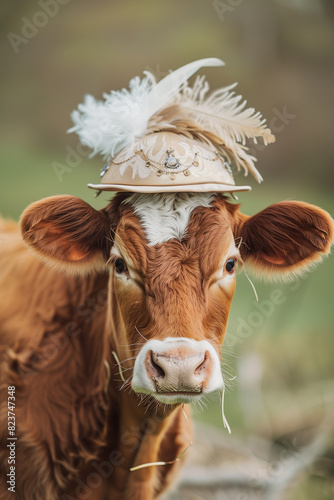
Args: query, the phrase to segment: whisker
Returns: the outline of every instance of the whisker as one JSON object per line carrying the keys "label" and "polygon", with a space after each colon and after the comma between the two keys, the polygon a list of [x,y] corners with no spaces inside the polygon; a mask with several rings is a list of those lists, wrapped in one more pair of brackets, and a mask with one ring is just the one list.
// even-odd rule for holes
{"label": "whisker", "polygon": [[119,347],[123,347],[128,348],[132,346],[140,345],[144,345],[144,343],[142,342],[133,342],[135,343],[123,344],[118,344]]}
{"label": "whisker", "polygon": [[244,245],[249,251],[249,247],[245,241],[244,242],[242,237],[238,237],[236,238],[235,239],[235,243],[237,248],[240,249],[241,245]]}
{"label": "whisker", "polygon": [[225,367],[227,366],[222,366],[221,368],[222,372],[228,376],[231,381],[231,376],[233,379],[233,377],[235,378],[231,372],[232,371],[230,371]]}
{"label": "whisker", "polygon": [[235,243],[237,248],[239,249],[242,243],[243,238],[242,236],[240,237],[235,238]]}
{"label": "whisker", "polygon": [[131,377],[129,378],[124,382],[120,388],[120,390],[122,390],[126,388],[127,388],[127,384],[129,384],[131,380]]}
{"label": "whisker", "polygon": [[148,341],[148,339],[147,339],[141,334],[136,325],[135,324],[135,328],[138,334],[146,341]]}
{"label": "whisker", "polygon": [[135,346],[140,346],[144,345],[143,343],[139,343],[137,344],[130,344],[126,346],[123,347],[119,345],[117,346],[119,347],[121,351],[125,352],[127,351],[131,351],[131,348],[138,348]]}
{"label": "whisker", "polygon": [[[224,344],[224,349],[222,355],[222,360],[224,356],[227,355],[236,359],[240,359],[244,356],[239,354],[238,354],[233,351],[228,351],[230,350],[225,349],[225,347],[229,347],[228,345],[226,346]],[[227,362],[226,360],[223,361]]]}
{"label": "whisker", "polygon": [[120,363],[124,363],[131,360],[136,359],[136,356],[132,356],[132,357],[127,358],[121,361],[123,362]]}
{"label": "whisker", "polygon": [[244,273],[247,279],[251,285],[254,293],[255,295],[256,301],[259,302],[259,300],[257,292],[255,286],[250,278],[246,272],[244,270]]}

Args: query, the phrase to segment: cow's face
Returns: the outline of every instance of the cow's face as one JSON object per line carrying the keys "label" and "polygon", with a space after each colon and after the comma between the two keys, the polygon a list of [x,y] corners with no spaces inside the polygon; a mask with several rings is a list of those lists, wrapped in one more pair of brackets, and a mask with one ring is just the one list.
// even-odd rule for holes
{"label": "cow's face", "polygon": [[243,262],[235,242],[233,218],[222,199],[217,200],[211,195],[144,195],[131,197],[122,212],[111,253],[112,278],[115,295],[126,332],[126,344],[133,347],[128,357],[136,357],[131,387],[137,392],[153,395],[158,400],[165,403],[188,402],[223,387],[219,356],[235,287],[236,270]]}
{"label": "cow's face", "polygon": [[172,404],[192,401],[223,387],[219,358],[236,281],[236,268],[243,263],[268,276],[287,276],[303,270],[329,251],[333,236],[333,221],[327,213],[316,207],[298,202],[283,202],[269,207],[253,217],[248,217],[240,213],[238,205],[233,205],[220,195],[134,195],[130,197],[118,195],[106,209],[98,212],[81,200],[73,197],[56,197],[40,201],[28,207],[22,217],[21,226],[24,240],[54,265],[75,273],[110,271],[110,301],[115,342],[119,357],[133,372],[131,384],[135,392],[149,394],[159,401]]}

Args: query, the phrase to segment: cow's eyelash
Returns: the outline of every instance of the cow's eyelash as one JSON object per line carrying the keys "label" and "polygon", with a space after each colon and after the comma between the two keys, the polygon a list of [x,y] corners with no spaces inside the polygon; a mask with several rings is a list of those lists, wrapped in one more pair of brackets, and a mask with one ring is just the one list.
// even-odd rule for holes
{"label": "cow's eyelash", "polygon": [[107,263],[113,266],[117,275],[124,274],[129,277],[130,277],[130,275],[128,267],[126,261],[121,257],[117,255],[113,254],[109,259]]}
{"label": "cow's eyelash", "polygon": [[244,263],[244,262],[240,255],[241,254],[233,254],[235,255],[231,255],[229,258],[234,260],[236,262],[240,263],[242,266]]}
{"label": "cow's eyelash", "polygon": [[239,254],[235,254],[231,256],[226,260],[228,260],[232,259],[234,262],[236,266],[236,271],[238,271],[242,270],[243,266],[244,266],[244,262],[240,255]]}
{"label": "cow's eyelash", "polygon": [[238,268],[240,269],[244,266],[244,262],[240,255],[235,255],[231,257],[234,261],[237,265],[238,263]]}
{"label": "cow's eyelash", "polygon": [[106,263],[109,265],[113,265],[115,261],[118,257],[117,255],[114,254],[110,255],[110,256]]}
{"label": "cow's eyelash", "polygon": [[[141,279],[141,275],[132,267],[129,267],[129,266],[126,260],[119,254],[111,254],[107,262],[107,265],[112,265],[115,269],[116,275],[121,276],[119,275],[124,275],[128,280],[131,279],[131,281],[135,283],[142,288],[143,288],[143,284]],[[123,260],[124,264],[127,268],[120,272],[117,272],[117,261],[118,259]]]}
{"label": "cow's eyelash", "polygon": [[120,255],[116,254],[111,254],[108,260],[107,259],[107,264],[110,265],[114,265],[117,259],[122,259],[126,263],[125,259]]}

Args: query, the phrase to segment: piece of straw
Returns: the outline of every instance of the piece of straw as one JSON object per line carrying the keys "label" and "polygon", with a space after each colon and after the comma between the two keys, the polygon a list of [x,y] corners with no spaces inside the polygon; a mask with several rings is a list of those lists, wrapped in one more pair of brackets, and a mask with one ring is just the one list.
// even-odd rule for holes
{"label": "piece of straw", "polygon": [[224,411],[224,405],[225,389],[225,385],[223,386],[222,395],[222,416],[224,427],[224,429],[225,427],[230,435],[231,433],[231,429],[225,416]]}
{"label": "piece of straw", "polygon": [[110,366],[107,360],[104,360],[104,364],[106,368],[107,373],[107,377],[104,389],[105,394],[108,395],[108,389],[111,376],[111,373]]}
{"label": "piece of straw", "polygon": [[134,471],[142,469],[147,467],[158,466],[171,465],[179,461],[184,455],[190,447],[192,445],[192,441],[175,460],[164,462],[166,461],[154,462],[142,464],[131,468],[130,469],[131,472]]}
{"label": "piece of straw", "polygon": [[112,351],[113,356],[118,366],[120,376],[123,382],[125,382],[125,379],[123,375],[121,364],[117,354],[115,351]]}
{"label": "piece of straw", "polygon": [[184,409],[184,403],[182,406],[182,411],[185,418],[188,424],[189,424],[189,421]]}

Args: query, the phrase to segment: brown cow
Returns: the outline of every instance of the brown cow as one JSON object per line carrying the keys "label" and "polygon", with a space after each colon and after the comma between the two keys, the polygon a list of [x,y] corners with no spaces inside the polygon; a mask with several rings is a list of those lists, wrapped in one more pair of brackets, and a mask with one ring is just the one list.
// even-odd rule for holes
{"label": "brown cow", "polygon": [[[5,500],[13,498],[29,500],[89,499],[100,500],[148,500],[158,498],[168,487],[183,460],[174,462],[191,442],[191,427],[183,406],[224,387],[219,358],[235,286],[235,266],[243,263],[266,276],[289,276],[304,270],[328,252],[333,239],[333,222],[329,215],[319,208],[299,202],[277,203],[251,217],[241,214],[239,207],[220,194],[125,194],[116,195],[105,209],[97,211],[80,199],[70,196],[57,196],[34,203],[25,210],[21,222],[22,239],[13,223],[1,222],[0,281],[1,290],[0,313],[0,395],[2,403],[0,417],[0,497]],[[130,472],[131,467],[157,461],[173,462],[168,465],[147,467]]]}

